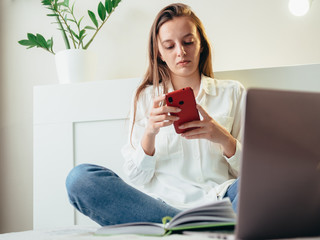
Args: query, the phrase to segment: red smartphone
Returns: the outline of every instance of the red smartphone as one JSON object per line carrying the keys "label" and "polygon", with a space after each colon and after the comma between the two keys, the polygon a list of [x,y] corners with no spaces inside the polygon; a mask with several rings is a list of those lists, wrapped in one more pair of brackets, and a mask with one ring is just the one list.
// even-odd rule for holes
{"label": "red smartphone", "polygon": [[179,118],[180,119],[174,122],[175,131],[179,134],[193,129],[195,128],[179,129],[180,125],[184,123],[193,121],[198,120],[200,120],[199,113],[196,107],[196,103],[194,94],[192,88],[188,87],[186,87],[166,94],[166,104],[169,106],[180,107],[181,111],[177,113],[171,113],[171,115],[178,116]]}

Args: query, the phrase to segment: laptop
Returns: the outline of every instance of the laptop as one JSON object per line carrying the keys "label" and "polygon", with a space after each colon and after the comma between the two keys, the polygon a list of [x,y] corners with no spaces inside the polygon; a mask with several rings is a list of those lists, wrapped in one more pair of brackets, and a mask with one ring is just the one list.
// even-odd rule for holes
{"label": "laptop", "polygon": [[235,233],[237,239],[264,239],[287,238],[314,236],[320,236],[320,93],[259,89],[249,89],[247,95],[242,162],[239,190],[239,196],[237,222]]}

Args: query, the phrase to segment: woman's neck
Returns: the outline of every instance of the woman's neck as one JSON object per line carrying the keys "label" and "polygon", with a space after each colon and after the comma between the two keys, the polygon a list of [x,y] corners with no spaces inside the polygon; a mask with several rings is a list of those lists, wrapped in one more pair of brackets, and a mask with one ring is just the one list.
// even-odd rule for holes
{"label": "woman's neck", "polygon": [[201,82],[201,75],[199,74],[190,76],[186,77],[176,76],[171,76],[171,79],[172,85],[175,91],[176,90],[181,89],[186,87],[190,87],[193,89],[195,97],[196,97],[199,91]]}

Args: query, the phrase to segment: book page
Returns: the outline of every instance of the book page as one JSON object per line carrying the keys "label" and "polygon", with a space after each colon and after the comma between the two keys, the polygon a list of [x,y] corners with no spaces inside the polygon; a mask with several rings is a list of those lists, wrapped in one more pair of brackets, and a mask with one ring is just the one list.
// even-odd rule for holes
{"label": "book page", "polygon": [[181,224],[189,224],[189,225],[193,223],[198,226],[201,225],[201,222],[207,222],[216,223],[225,222],[234,223],[236,219],[236,216],[232,208],[232,204],[228,198],[224,199],[200,206],[182,212],[176,215],[170,222],[166,224],[166,229],[170,229],[178,226]]}

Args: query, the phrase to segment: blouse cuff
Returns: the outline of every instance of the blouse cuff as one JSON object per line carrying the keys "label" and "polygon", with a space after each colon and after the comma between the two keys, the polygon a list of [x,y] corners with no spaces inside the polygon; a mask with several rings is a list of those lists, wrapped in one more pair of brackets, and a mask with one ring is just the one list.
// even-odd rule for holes
{"label": "blouse cuff", "polygon": [[228,157],[224,155],[225,160],[229,163],[233,170],[238,174],[240,167],[241,163],[239,162],[241,161],[242,147],[241,143],[236,139],[236,150],[234,155],[230,157]]}
{"label": "blouse cuff", "polygon": [[137,168],[143,171],[147,171],[154,170],[156,165],[156,159],[152,156],[147,155],[144,151],[141,145],[140,144],[134,154],[133,159],[134,163],[136,164]]}

